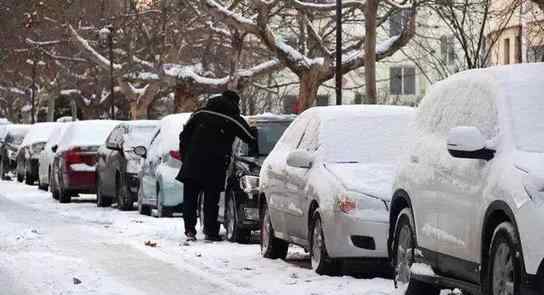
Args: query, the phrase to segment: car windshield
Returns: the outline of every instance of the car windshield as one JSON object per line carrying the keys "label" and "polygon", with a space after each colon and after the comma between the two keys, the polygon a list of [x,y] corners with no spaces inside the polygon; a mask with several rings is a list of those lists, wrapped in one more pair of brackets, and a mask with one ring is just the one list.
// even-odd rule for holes
{"label": "car windshield", "polygon": [[290,125],[291,121],[282,121],[280,122],[269,122],[257,123],[258,137],[258,142],[259,154],[262,156],[266,156],[271,152],[275,145],[289,125]]}
{"label": "car windshield", "polygon": [[326,162],[340,163],[391,163],[398,160],[403,151],[406,147],[410,136],[409,132],[413,116],[409,113],[396,115],[387,114],[370,116],[366,115],[349,115],[339,116],[322,122],[322,130],[320,133],[320,147],[324,152],[324,157]]}
{"label": "car windshield", "polygon": [[512,125],[513,135],[516,147],[520,150],[528,152],[533,152],[544,153],[544,132],[540,132],[544,129],[544,102],[542,99],[542,91],[522,91],[523,95],[517,95],[513,98],[509,100],[512,116]]}
{"label": "car windshield", "polygon": [[150,126],[133,126],[130,131],[125,141],[126,147],[133,147],[142,145],[143,146],[147,146],[154,134],[157,128],[157,126],[148,125]]}

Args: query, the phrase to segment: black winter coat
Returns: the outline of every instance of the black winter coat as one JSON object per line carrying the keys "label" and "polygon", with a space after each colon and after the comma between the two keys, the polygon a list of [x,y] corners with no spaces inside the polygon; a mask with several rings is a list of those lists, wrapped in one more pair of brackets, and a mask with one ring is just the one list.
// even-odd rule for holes
{"label": "black winter coat", "polygon": [[227,169],[232,151],[232,147],[235,137],[237,137],[248,143],[255,141],[255,137],[252,133],[248,124],[240,115],[240,111],[237,105],[230,99],[220,96],[221,97],[212,98],[205,107],[194,113],[190,119],[186,124],[180,135],[180,152],[182,156],[182,166],[176,179],[182,182],[193,181],[208,188],[220,190],[224,190]]}

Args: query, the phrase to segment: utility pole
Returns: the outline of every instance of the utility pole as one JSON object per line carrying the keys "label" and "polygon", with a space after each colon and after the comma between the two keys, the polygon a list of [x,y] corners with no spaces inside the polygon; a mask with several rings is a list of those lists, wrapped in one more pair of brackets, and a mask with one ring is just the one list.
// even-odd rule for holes
{"label": "utility pole", "polygon": [[32,75],[31,96],[31,124],[35,124],[35,102],[36,82],[36,70],[37,64],[35,56],[35,51],[36,50],[32,49]]}
{"label": "utility pole", "polygon": [[342,35],[343,37],[342,30],[342,0],[336,0],[336,76],[335,74],[336,80],[336,105],[342,105],[342,85],[343,79],[342,64]]}
{"label": "utility pole", "polygon": [[106,43],[109,48],[110,73],[110,87],[111,103],[110,118],[115,121],[115,99],[114,84],[115,86],[114,79],[114,66],[113,38],[114,30],[113,23],[108,26],[103,27],[99,32],[99,37],[102,42]]}

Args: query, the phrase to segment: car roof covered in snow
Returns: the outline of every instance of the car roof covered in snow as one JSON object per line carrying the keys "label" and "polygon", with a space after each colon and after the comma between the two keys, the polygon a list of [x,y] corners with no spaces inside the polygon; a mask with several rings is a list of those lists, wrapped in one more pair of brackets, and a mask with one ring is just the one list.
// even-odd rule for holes
{"label": "car roof covered in snow", "polygon": [[79,121],[68,123],[70,125],[64,133],[58,144],[58,151],[60,152],[68,150],[74,147],[85,146],[99,146],[103,144],[110,133],[120,122],[119,121],[105,120],[89,120],[87,121]]}
{"label": "car roof covered in snow", "polygon": [[31,126],[28,133],[25,137],[20,147],[30,146],[35,143],[42,142],[47,142],[52,133],[56,130],[56,127],[63,123],[49,122],[44,122],[42,123],[36,123]]}
{"label": "car roof covered in snow", "polygon": [[24,124],[10,124],[12,125],[7,125],[2,129],[3,133],[1,134],[0,135],[0,139],[4,139],[8,134],[17,135],[25,135],[29,130],[31,126],[32,125]]}
{"label": "car roof covered in snow", "polygon": [[244,116],[245,119],[249,122],[253,121],[260,122],[281,121],[293,121],[296,117],[296,115],[292,114],[284,114],[268,113],[265,113],[261,114],[248,116]]}

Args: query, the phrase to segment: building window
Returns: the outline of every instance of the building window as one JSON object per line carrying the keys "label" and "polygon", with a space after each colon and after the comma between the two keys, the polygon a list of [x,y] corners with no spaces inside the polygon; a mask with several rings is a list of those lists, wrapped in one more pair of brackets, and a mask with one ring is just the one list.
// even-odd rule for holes
{"label": "building window", "polygon": [[451,65],[455,63],[457,57],[455,51],[455,40],[453,36],[442,36],[440,39],[441,45],[440,43],[441,49],[441,55],[443,63],[447,65]]}
{"label": "building window", "polygon": [[390,17],[389,26],[390,31],[388,36],[392,37],[400,35],[405,27],[410,16],[410,10],[404,9],[395,13]]}
{"label": "building window", "polygon": [[522,55],[521,50],[522,52],[521,45],[521,36],[519,35],[517,36],[516,36],[514,44],[514,63],[522,63]]}
{"label": "building window", "polygon": [[390,67],[390,95],[415,95],[416,91],[415,74],[416,74],[415,67],[409,66],[402,67]]}
{"label": "building window", "polygon": [[528,62],[533,62],[531,63],[538,62],[544,62],[544,46],[537,46],[533,47],[530,47],[527,52],[527,58]]}
{"label": "building window", "polygon": [[505,64],[507,65],[510,64],[510,40],[511,39],[508,38],[504,39],[503,52],[504,65]]}
{"label": "building window", "polygon": [[316,106],[328,106],[329,104],[329,96],[327,95],[318,95],[317,97]]}

